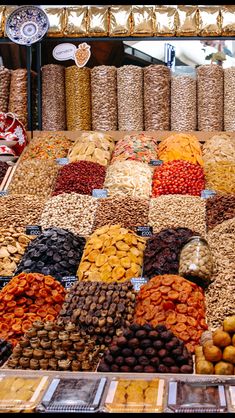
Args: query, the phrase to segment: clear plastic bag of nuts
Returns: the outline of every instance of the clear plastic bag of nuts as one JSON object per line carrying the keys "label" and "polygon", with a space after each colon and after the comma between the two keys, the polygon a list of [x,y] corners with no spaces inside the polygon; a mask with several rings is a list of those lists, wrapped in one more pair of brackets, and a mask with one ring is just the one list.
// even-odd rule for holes
{"label": "clear plastic bag of nuts", "polygon": [[199,236],[192,236],[187,242],[182,249],[180,255],[179,270],[179,274],[184,277],[194,282],[203,287],[206,287],[211,281],[212,276],[213,272],[213,260],[211,252],[208,244],[206,240]]}

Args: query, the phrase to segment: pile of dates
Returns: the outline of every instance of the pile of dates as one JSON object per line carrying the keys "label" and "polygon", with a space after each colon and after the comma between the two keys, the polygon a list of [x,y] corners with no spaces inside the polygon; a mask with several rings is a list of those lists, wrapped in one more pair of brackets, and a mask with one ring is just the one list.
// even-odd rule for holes
{"label": "pile of dates", "polygon": [[124,330],[122,336],[114,337],[112,342],[106,351],[98,367],[98,371],[103,372],[134,372],[139,373],[143,372],[148,373],[193,373],[193,363],[192,354],[188,351],[183,342],[179,339],[169,330],[163,325],[159,325],[155,327],[148,324],[141,326],[133,322],[129,327]]}

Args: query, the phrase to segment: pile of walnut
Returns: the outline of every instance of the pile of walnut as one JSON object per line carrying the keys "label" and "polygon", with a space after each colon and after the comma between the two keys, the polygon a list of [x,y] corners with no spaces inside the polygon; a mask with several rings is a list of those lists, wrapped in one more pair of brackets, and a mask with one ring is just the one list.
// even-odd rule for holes
{"label": "pile of walnut", "polygon": [[19,262],[27,247],[31,240],[35,238],[34,236],[28,236],[21,232],[22,228],[16,228],[11,227],[7,228],[0,228],[0,276],[11,276],[16,269]]}
{"label": "pile of walnut", "polygon": [[35,321],[32,328],[26,331],[25,335],[19,341],[18,345],[13,349],[13,353],[6,365],[6,367],[14,369],[50,370],[73,371],[94,371],[99,361],[99,357],[100,347],[95,344],[86,334],[82,333],[76,329],[75,325],[70,323],[63,326],[50,321],[46,322],[39,321]]}

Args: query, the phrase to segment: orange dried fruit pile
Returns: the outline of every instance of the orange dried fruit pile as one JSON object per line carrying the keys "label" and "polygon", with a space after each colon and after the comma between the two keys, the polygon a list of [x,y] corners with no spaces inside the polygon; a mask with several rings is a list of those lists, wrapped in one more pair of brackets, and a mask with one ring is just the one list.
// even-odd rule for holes
{"label": "orange dried fruit pile", "polygon": [[191,282],[177,275],[163,275],[154,277],[146,284],[142,286],[137,296],[134,319],[138,324],[143,325],[148,322],[155,327],[159,324],[163,324],[175,334],[180,339],[184,342],[189,351],[194,352],[195,347],[199,345],[199,341],[202,333],[208,328],[205,319],[205,307],[204,294],[202,288]]}
{"label": "orange dried fruit pile", "polygon": [[84,251],[82,259],[77,272],[79,280],[113,282],[123,282],[134,277],[139,277],[141,273],[143,261],[143,254],[145,247],[145,240],[137,235],[129,229],[123,228],[119,225],[105,225],[94,232],[87,241]]}
{"label": "orange dried fruit pile", "polygon": [[0,291],[0,338],[6,339],[12,343],[14,347],[21,336],[31,327],[33,322],[37,320],[53,321],[58,316],[65,298],[65,291],[63,286],[51,276],[47,276],[37,273],[22,273],[17,276],[13,277],[9,283]]}
{"label": "orange dried fruit pile", "polygon": [[158,158],[166,162],[176,160],[184,160],[196,164],[203,166],[203,162],[201,145],[196,136],[188,134],[179,133],[173,134],[168,137],[162,141],[159,145],[158,152]]}

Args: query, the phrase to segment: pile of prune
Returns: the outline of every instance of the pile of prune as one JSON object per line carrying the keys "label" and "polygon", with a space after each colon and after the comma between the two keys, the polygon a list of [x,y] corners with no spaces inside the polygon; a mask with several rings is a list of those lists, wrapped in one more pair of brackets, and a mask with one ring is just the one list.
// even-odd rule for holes
{"label": "pile of prune", "polygon": [[141,326],[133,322],[129,327],[124,329],[122,336],[114,337],[109,347],[105,352],[97,371],[104,372],[121,372],[152,373],[156,372],[161,373],[193,373],[193,363],[192,354],[188,351],[183,342],[179,339],[169,330],[163,325],[158,325],[154,327],[148,324]]}
{"label": "pile of prune", "polygon": [[3,339],[0,339],[0,368],[3,365],[11,354],[12,352],[12,344],[9,342]]}

